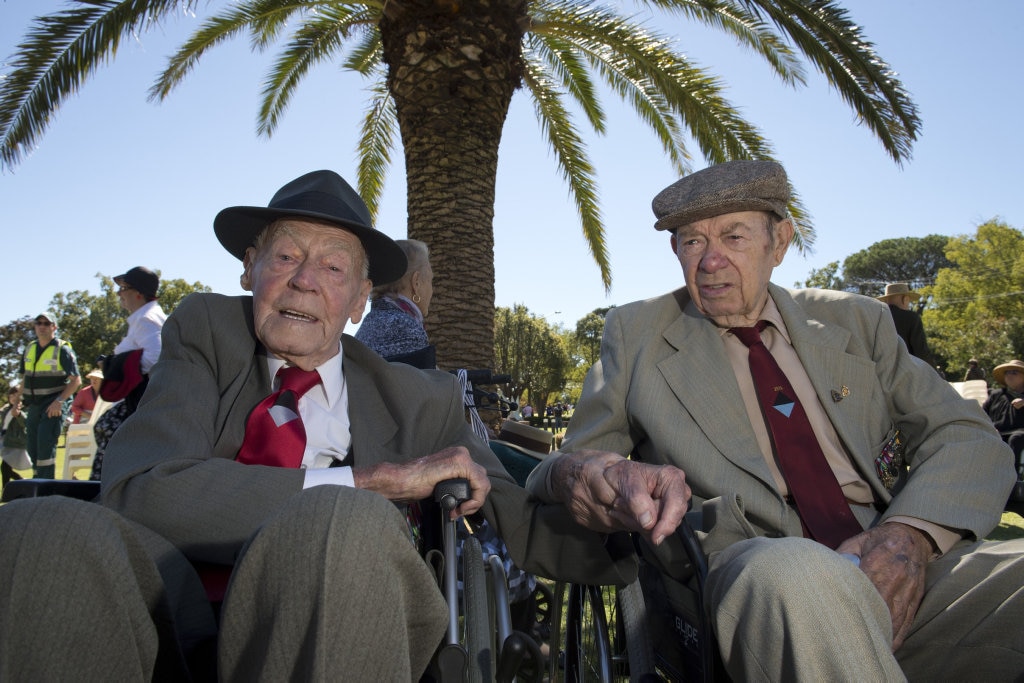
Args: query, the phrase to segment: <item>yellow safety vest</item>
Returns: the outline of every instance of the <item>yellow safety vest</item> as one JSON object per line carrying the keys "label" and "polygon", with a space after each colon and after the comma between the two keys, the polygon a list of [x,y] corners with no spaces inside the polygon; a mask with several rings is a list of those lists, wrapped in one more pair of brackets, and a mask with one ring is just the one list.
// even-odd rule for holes
{"label": "yellow safety vest", "polygon": [[57,338],[39,354],[39,343],[33,340],[26,350],[23,363],[24,369],[23,394],[27,397],[35,397],[46,396],[60,393],[67,383],[67,372],[61,367],[60,358],[60,351],[63,346],[67,346],[70,351],[70,344],[62,339]]}

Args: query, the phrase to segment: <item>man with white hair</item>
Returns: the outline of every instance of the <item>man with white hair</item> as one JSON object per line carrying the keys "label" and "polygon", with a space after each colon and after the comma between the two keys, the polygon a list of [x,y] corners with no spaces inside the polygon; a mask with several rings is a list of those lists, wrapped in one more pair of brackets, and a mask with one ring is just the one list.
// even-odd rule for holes
{"label": "man with white hair", "polygon": [[[0,584],[14,587],[0,607],[0,680],[142,680],[212,676],[211,659],[220,680],[418,680],[445,632],[448,612],[432,571],[417,552],[402,507],[429,496],[437,482],[456,477],[468,479],[473,495],[458,508],[461,515],[483,514],[505,539],[517,564],[530,571],[580,581],[593,575],[617,584],[635,575],[635,560],[613,540],[576,526],[561,507],[531,502],[465,421],[462,389],[451,374],[389,363],[342,331],[349,321],[359,322],[371,286],[399,278],[407,268],[404,254],[390,238],[371,227],[369,212],[358,194],[334,172],[316,171],[285,184],[265,207],[237,206],[222,210],[213,223],[220,243],[242,262],[241,284],[252,296],[191,295],[176,308],[163,326],[163,348],[138,409],[115,433],[108,447],[102,482],[102,506],[56,497],[11,502],[0,509],[0,556],[19,559],[0,566]],[[32,575],[60,577],[44,589],[26,583]],[[206,596],[223,601],[216,624]],[[192,565],[202,568],[203,588]]]}

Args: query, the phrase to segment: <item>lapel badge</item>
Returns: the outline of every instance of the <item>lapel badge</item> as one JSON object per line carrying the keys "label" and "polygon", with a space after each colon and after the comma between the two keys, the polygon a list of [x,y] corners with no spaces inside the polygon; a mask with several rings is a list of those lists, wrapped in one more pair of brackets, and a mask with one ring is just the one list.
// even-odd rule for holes
{"label": "lapel badge", "polygon": [[838,403],[850,394],[850,390],[847,386],[843,385],[838,392],[837,390],[831,390],[831,397],[834,402]]}

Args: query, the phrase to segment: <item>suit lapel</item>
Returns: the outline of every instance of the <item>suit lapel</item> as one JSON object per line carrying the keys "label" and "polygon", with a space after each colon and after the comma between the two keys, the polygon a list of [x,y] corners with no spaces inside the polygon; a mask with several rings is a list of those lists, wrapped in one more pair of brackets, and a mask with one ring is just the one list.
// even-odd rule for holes
{"label": "suit lapel", "polygon": [[872,459],[876,454],[870,451],[874,444],[863,444],[860,425],[867,417],[862,399],[872,396],[875,379],[870,362],[846,352],[851,335],[848,329],[813,318],[811,313],[782,289],[770,284],[770,292],[785,323],[795,350],[813,386],[824,411],[852,458],[859,461],[862,472],[871,472],[874,466]]}
{"label": "suit lapel", "polygon": [[367,466],[386,461],[399,462],[404,459],[387,444],[393,443],[399,427],[377,386],[373,373],[349,353],[349,337],[343,337],[343,370],[347,384],[353,465]]}
{"label": "suit lapel", "polygon": [[681,314],[664,330],[664,339],[678,351],[659,363],[658,368],[681,405],[718,451],[737,466],[774,488],[772,476],[761,454],[740,395],[740,391],[725,353],[718,329],[692,306],[688,296],[680,300]]}

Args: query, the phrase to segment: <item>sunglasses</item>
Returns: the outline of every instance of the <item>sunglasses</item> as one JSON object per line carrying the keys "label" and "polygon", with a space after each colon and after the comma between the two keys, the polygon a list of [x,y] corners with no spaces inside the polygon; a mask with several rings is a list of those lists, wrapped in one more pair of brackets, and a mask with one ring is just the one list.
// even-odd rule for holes
{"label": "sunglasses", "polygon": [[52,326],[53,324],[52,322],[40,320],[33,321],[36,326]]}

